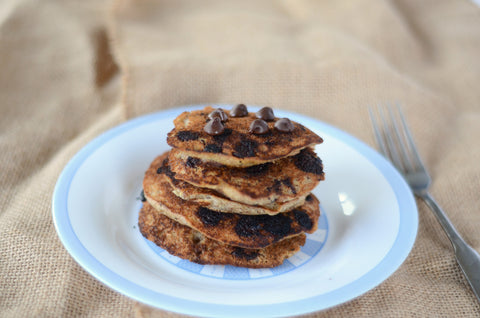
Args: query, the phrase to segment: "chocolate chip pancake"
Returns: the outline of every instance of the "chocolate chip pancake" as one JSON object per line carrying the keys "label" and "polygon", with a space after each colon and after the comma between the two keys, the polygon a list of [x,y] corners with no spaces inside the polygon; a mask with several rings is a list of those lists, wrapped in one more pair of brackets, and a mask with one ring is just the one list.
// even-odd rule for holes
{"label": "chocolate chip pancake", "polygon": [[186,226],[180,224],[170,219],[156,210],[146,202],[143,206],[140,212],[138,224],[141,232],[143,236],[157,245],[166,250],[171,254],[201,264],[214,264],[239,266],[253,268],[265,268],[278,266],[282,264],[284,260],[299,251],[301,246],[305,245],[305,234],[300,234],[273,244],[261,249],[247,249],[229,245],[210,239],[199,232]]}
{"label": "chocolate chip pancake", "polygon": [[224,212],[235,213],[249,215],[256,215],[261,214],[274,215],[280,213],[286,212],[304,204],[305,200],[305,197],[299,197],[290,201],[282,202],[273,202],[265,206],[265,207],[253,205],[249,205],[230,200],[214,190],[196,187],[186,182],[173,178],[169,178],[173,193],[184,200],[190,200],[203,205],[212,210]]}
{"label": "chocolate chip pancake", "polygon": [[304,205],[293,210],[272,216],[266,215],[244,215],[214,211],[196,202],[183,200],[172,193],[172,188],[168,180],[168,172],[157,168],[159,157],[147,170],[143,183],[144,195],[148,202],[161,213],[182,224],[199,231],[208,237],[226,244],[247,248],[262,248],[286,238],[297,235],[303,232],[311,233],[316,230],[320,213],[318,199],[310,194]]}
{"label": "chocolate chip pancake", "polygon": [[283,202],[270,202],[264,206],[250,205],[230,200],[221,194],[211,189],[196,187],[186,182],[176,179],[168,164],[167,153],[156,158],[152,163],[157,172],[167,174],[169,183],[172,187],[172,192],[176,195],[184,200],[190,200],[215,211],[252,215],[264,214],[273,215],[291,210],[304,204],[306,195],[297,197],[289,201]]}
{"label": "chocolate chip pancake", "polygon": [[[323,139],[301,124],[292,121],[285,125],[284,120],[276,117],[272,113],[260,120],[258,115],[254,113],[246,113],[239,117],[233,117],[230,111],[226,110],[221,114],[212,114],[215,109],[211,107],[207,107],[202,110],[184,112],[174,120],[175,128],[168,133],[167,141],[169,145],[182,151],[185,155],[215,162],[229,166],[246,167],[261,164],[297,154],[303,149],[322,143]],[[252,125],[257,120],[260,124]]]}
{"label": "chocolate chip pancake", "polygon": [[185,181],[195,186],[215,190],[231,200],[250,205],[269,206],[273,203],[282,203],[305,198],[324,177],[322,162],[310,148],[305,148],[295,155],[271,162],[244,168],[230,167],[213,163],[192,157],[177,149],[172,149],[169,155],[169,166],[176,179]]}

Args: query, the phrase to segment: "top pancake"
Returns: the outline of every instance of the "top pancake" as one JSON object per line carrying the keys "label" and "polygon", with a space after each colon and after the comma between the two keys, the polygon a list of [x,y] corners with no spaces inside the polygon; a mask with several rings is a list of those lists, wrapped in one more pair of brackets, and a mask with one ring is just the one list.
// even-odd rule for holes
{"label": "top pancake", "polygon": [[322,138],[317,135],[307,128],[300,124],[292,121],[295,129],[291,132],[281,132],[274,128],[275,122],[281,119],[276,117],[273,121],[267,122],[269,129],[268,133],[261,135],[254,134],[249,132],[250,125],[256,118],[255,113],[250,113],[245,117],[231,117],[229,110],[224,110],[229,119],[224,123],[225,130],[222,134],[215,136],[207,134],[204,130],[209,114],[215,109],[209,106],[204,109],[180,114],[174,121],[175,128],[168,133],[167,141],[169,145],[182,151],[187,155],[229,166],[245,167],[259,164],[297,154],[303,149],[323,142]]}

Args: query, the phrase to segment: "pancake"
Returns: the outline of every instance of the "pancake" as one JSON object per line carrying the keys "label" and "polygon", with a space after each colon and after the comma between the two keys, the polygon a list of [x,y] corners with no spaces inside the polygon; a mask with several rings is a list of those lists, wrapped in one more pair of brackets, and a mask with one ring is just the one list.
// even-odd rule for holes
{"label": "pancake", "polygon": [[306,148],[296,155],[284,158],[279,160],[245,168],[235,168],[203,161],[198,158],[189,156],[177,149],[171,149],[168,164],[175,178],[189,183],[197,187],[212,189],[231,200],[249,205],[270,206],[274,203],[282,203],[306,197],[317,185],[320,181],[324,179],[323,166],[321,161],[311,148]]}
{"label": "pancake", "polygon": [[180,224],[170,219],[156,210],[146,202],[140,211],[138,225],[143,236],[171,254],[190,261],[201,264],[206,264],[229,265],[253,268],[265,268],[279,266],[289,257],[299,251],[301,246],[305,244],[305,234],[301,234],[288,239],[283,240],[261,249],[246,249],[228,245],[213,240],[206,237],[201,233],[186,226]]}
{"label": "pancake", "polygon": [[173,193],[184,200],[190,200],[202,205],[212,210],[224,212],[252,215],[264,214],[273,215],[280,213],[286,212],[304,204],[306,195],[295,199],[281,203],[279,202],[272,202],[264,207],[255,205],[249,205],[230,200],[214,190],[196,187],[186,182],[171,177],[169,181],[172,187]]}
{"label": "pancake", "polygon": [[169,182],[172,187],[172,192],[177,196],[185,200],[195,202],[216,211],[252,215],[264,214],[273,215],[291,210],[304,204],[306,195],[295,197],[297,198],[284,202],[270,202],[264,206],[250,205],[230,200],[221,194],[211,189],[196,187],[186,182],[179,180],[174,177],[174,173],[169,170],[168,162],[166,154],[156,158],[152,164],[156,170],[166,174]]}
{"label": "pancake", "polygon": [[273,216],[265,215],[244,215],[214,211],[196,202],[183,200],[175,195],[169,182],[168,172],[158,169],[158,163],[166,154],[155,160],[146,172],[143,184],[145,198],[152,206],[163,214],[180,223],[196,230],[208,237],[226,244],[246,248],[262,248],[279,241],[299,234],[303,232],[312,233],[317,229],[320,212],[318,199],[314,195],[310,194],[303,205],[291,211],[278,214]]}
{"label": "pancake", "polygon": [[255,113],[250,113],[244,117],[231,117],[229,111],[225,109],[228,119],[224,124],[225,129],[223,133],[215,136],[207,134],[204,130],[209,114],[215,109],[209,106],[204,109],[180,114],[174,121],[175,128],[168,133],[167,141],[169,145],[182,151],[188,156],[199,158],[229,166],[245,167],[264,163],[297,154],[303,149],[323,142],[322,138],[317,135],[307,128],[300,124],[292,121],[294,128],[292,132],[281,132],[273,127],[279,118],[267,122],[269,129],[268,133],[260,135],[249,133],[250,124],[256,119]]}

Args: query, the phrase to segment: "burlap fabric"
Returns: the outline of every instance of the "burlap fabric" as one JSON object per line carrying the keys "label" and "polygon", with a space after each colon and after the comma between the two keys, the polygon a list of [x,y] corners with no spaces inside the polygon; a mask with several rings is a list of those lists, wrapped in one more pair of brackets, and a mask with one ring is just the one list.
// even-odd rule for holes
{"label": "burlap fabric", "polygon": [[[372,145],[374,141],[367,113],[367,106],[390,101],[401,102],[434,180],[432,191],[458,229],[473,247],[480,251],[480,164],[480,10],[469,1],[310,1],[294,0],[272,1],[68,1],[2,0],[0,4],[0,208],[0,317],[61,316],[136,316],[145,317],[180,316],[148,307],[112,291],[93,278],[76,264],[56,237],[51,215],[51,197],[56,180],[65,164],[86,143],[100,133],[128,119],[144,113],[181,105],[214,102],[266,105],[300,112],[335,125]],[[407,261],[384,283],[362,296],[338,307],[307,316],[312,317],[405,317],[418,316],[469,317],[480,316],[480,308],[455,262],[450,245],[437,222],[423,203],[418,202],[420,219],[417,241]]]}

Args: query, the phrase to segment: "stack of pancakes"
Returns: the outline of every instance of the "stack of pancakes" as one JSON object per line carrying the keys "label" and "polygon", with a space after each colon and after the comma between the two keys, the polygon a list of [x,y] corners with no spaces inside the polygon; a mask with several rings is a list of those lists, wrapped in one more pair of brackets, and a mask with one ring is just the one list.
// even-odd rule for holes
{"label": "stack of pancakes", "polygon": [[[218,264],[257,268],[278,266],[287,258],[296,253],[305,242],[305,233],[311,233],[316,230],[320,213],[318,199],[310,192],[324,177],[322,163],[311,148],[324,140],[300,124],[284,119],[289,125],[286,129],[277,122],[283,120],[275,117],[263,121],[258,113],[247,113],[243,104],[244,114],[235,109],[231,111],[221,110],[221,119],[215,118],[219,111],[209,107],[196,111],[182,113],[174,120],[175,128],[168,134],[167,141],[172,149],[156,158],[146,172],[143,184],[143,190],[145,201],[139,216],[140,231],[144,236],[173,255],[201,264]],[[258,132],[256,119],[268,129]]]}

